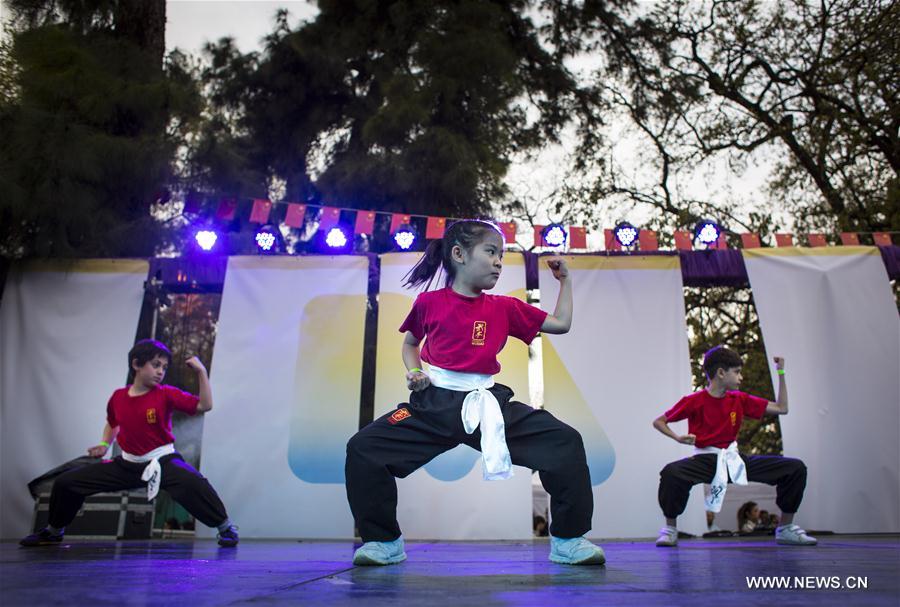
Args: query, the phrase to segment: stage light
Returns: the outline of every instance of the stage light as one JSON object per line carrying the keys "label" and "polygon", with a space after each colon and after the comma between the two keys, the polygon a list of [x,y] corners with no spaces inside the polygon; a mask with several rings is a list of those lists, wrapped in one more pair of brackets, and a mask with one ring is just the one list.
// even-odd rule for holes
{"label": "stage light", "polygon": [[617,224],[614,229],[614,235],[617,242],[623,247],[629,247],[634,245],[638,238],[639,233],[639,229],[627,222],[624,221]]}
{"label": "stage light", "polygon": [[276,252],[277,235],[274,228],[270,225],[267,224],[258,230],[255,236],[255,240],[259,253],[272,253]]}
{"label": "stage light", "polygon": [[405,251],[410,249],[416,241],[416,233],[414,228],[408,224],[402,224],[394,235],[394,241],[400,249]]}
{"label": "stage light", "polygon": [[554,223],[545,227],[542,232],[543,239],[547,246],[558,247],[564,246],[567,238],[567,235],[562,225]]}
{"label": "stage light", "polygon": [[342,248],[346,246],[348,242],[348,238],[342,229],[338,227],[332,227],[329,231],[326,237],[326,244],[331,248]]}
{"label": "stage light", "polygon": [[195,234],[195,240],[198,246],[204,251],[210,251],[215,246],[218,236],[216,232],[212,230],[207,230],[198,230]]}
{"label": "stage light", "polygon": [[708,246],[714,245],[718,242],[721,232],[720,226],[715,222],[711,220],[700,220],[695,227],[695,239]]}

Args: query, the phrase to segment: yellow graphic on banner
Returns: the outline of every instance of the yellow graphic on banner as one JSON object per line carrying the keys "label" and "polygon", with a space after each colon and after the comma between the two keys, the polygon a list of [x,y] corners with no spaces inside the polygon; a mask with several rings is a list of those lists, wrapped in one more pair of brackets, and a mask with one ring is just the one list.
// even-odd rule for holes
{"label": "yellow graphic on banner", "polygon": [[[303,309],[299,330],[299,344],[295,372],[294,392],[295,404],[292,410],[288,455],[289,465],[295,476],[309,483],[344,483],[345,445],[358,427],[360,389],[366,302],[366,295],[355,295],[328,295],[314,298]],[[264,415],[265,403],[255,403],[263,408],[260,413]]]}
{"label": "yellow graphic on banner", "polygon": [[552,386],[549,398],[545,397],[544,408],[569,425],[579,431],[583,438],[592,484],[596,486],[607,480],[611,475],[615,466],[615,451],[609,439],[602,428],[597,418],[571,376],[549,339],[545,337],[542,343],[542,350],[545,386]]}

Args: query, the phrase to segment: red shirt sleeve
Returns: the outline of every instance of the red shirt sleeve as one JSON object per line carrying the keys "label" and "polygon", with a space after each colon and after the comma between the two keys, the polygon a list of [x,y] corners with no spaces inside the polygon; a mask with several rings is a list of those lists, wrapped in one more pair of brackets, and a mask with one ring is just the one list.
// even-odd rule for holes
{"label": "red shirt sleeve", "polygon": [[420,294],[416,299],[411,310],[398,330],[403,333],[410,331],[416,338],[420,340],[424,338],[426,334],[425,329],[425,304],[423,300],[423,294]]}
{"label": "red shirt sleeve", "polygon": [[107,406],[107,423],[112,427],[118,426],[118,421],[116,420],[113,402],[114,395],[110,397]]}
{"label": "red shirt sleeve", "polygon": [[683,420],[689,418],[695,408],[696,399],[691,397],[694,395],[688,395],[679,400],[677,403],[664,414],[668,423]]}
{"label": "red shirt sleeve", "polygon": [[199,397],[179,389],[173,386],[165,386],[167,401],[171,409],[178,410],[190,415],[195,415],[199,401]]}
{"label": "red shirt sleeve", "polygon": [[506,303],[508,322],[508,332],[510,336],[518,338],[527,344],[531,344],[549,313],[514,297],[503,296]]}
{"label": "red shirt sleeve", "polygon": [[750,418],[759,419],[763,417],[769,401],[766,399],[745,393],[741,393],[741,397],[742,408],[745,416]]}

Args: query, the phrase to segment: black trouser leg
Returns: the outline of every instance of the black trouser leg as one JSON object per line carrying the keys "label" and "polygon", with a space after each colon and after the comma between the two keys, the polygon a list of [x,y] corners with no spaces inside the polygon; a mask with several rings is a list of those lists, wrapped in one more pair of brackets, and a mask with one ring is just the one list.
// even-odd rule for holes
{"label": "black trouser leg", "polygon": [[590,531],[593,509],[593,496],[588,465],[581,436],[575,429],[560,421],[546,410],[536,409],[519,402],[512,401],[501,406],[506,426],[506,440],[513,463],[539,471],[541,482],[551,497],[551,535],[561,538],[579,537]]}
{"label": "black trouser leg", "polygon": [[112,461],[88,465],[65,473],[56,479],[51,492],[48,523],[52,526],[60,529],[70,524],[83,504],[85,497],[99,493],[134,489],[144,485],[140,478],[143,466],[130,464],[117,459]]}
{"label": "black trouser leg", "polygon": [[194,517],[209,527],[216,528],[228,518],[225,508],[220,498],[207,479],[180,457],[177,453],[160,459],[162,471],[162,478],[161,489],[167,491],[175,501],[181,505]]}
{"label": "black trouser leg", "polygon": [[[436,456],[458,444],[453,427],[453,399],[448,398],[449,391],[431,387],[420,393],[412,393],[410,402],[374,421],[361,430],[348,441],[345,468],[345,480],[349,504],[362,541],[393,541],[402,534],[396,518],[397,498],[396,477],[404,478]],[[410,415],[402,419],[391,417],[404,408]],[[460,409],[457,405],[455,417],[461,431]]]}
{"label": "black trouser leg", "polygon": [[716,471],[717,458],[716,454],[702,454],[686,458],[670,463],[664,467],[660,473],[660,481],[658,494],[659,504],[666,518],[677,518],[686,508],[691,488],[697,484],[711,482]]}
{"label": "black trouser leg", "polygon": [[802,500],[806,484],[807,469],[804,463],[799,459],[777,456],[743,456],[747,469],[748,480],[776,486],[776,503],[783,513],[796,513]]}

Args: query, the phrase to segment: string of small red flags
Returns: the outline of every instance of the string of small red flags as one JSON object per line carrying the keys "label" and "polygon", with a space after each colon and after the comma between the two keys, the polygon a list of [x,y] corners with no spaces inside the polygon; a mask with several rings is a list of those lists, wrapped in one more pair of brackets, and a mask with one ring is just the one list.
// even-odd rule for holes
{"label": "string of small red flags", "polygon": [[[444,235],[448,221],[452,223],[453,218],[355,209],[340,207],[289,202],[277,204],[265,199],[253,199],[249,217],[250,223],[261,224],[270,223],[271,212],[276,204],[287,206],[283,221],[288,227],[300,229],[304,226],[307,214],[316,209],[320,209],[318,230],[326,231],[339,224],[341,212],[347,211],[355,213],[354,234],[372,236],[377,215],[390,215],[390,234],[396,233],[403,225],[409,225],[413,218],[424,218],[426,222],[425,239],[437,239]],[[656,251],[660,249],[657,232],[649,229],[638,229],[636,246],[624,247],[618,240],[613,229],[604,229],[604,243],[606,251],[621,251],[625,250]],[[568,226],[568,233],[565,237],[568,249],[588,250],[588,229],[581,226]],[[238,198],[227,197],[220,200],[215,213],[216,220],[227,222],[235,219],[238,209]],[[696,241],[694,232],[679,230],[674,232],[673,238],[675,250],[694,250]],[[506,244],[515,244],[518,227],[515,221],[496,222],[503,233]],[[554,248],[547,240],[547,225],[533,225],[534,247]],[[741,248],[751,249],[763,247],[759,234],[740,233]],[[185,198],[184,213],[199,213],[202,200],[200,195],[192,192]],[[829,246],[824,233],[810,233],[805,235],[807,246],[813,247]],[[856,246],[860,245],[859,232],[841,232],[840,244],[844,246]],[[775,247],[794,247],[794,235],[789,233],[775,233]],[[875,245],[882,246],[892,246],[892,232],[876,232],[871,234]],[[716,242],[706,245],[705,249],[724,250],[729,248],[724,230]]]}

